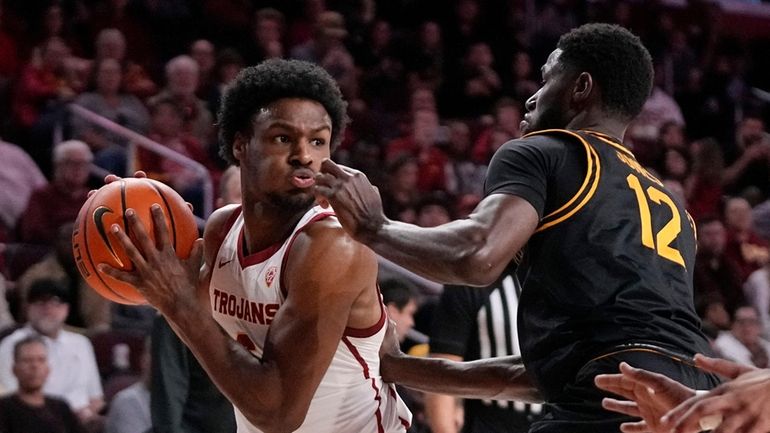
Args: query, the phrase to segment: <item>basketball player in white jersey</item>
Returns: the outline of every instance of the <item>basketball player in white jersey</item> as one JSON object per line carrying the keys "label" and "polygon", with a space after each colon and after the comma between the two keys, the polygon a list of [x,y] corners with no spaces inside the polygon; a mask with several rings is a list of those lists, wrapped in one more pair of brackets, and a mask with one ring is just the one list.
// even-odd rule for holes
{"label": "basketball player in white jersey", "polygon": [[[161,210],[153,208],[156,243],[130,210],[126,212],[133,242],[118,227],[111,228],[137,267],[131,274],[110,268],[104,271],[136,286],[169,322],[194,353],[219,388],[234,403],[239,432],[387,433],[407,431],[412,416],[391,386],[380,378],[378,351],[387,329],[385,313],[376,287],[377,261],[372,251],[351,239],[338,223],[332,211],[315,205],[312,187],[322,160],[330,156],[331,148],[341,140],[346,122],[346,104],[332,78],[322,69],[307,62],[272,60],[244,70],[224,97],[220,114],[221,155],[241,167],[242,206],[221,208],[209,218],[202,243],[197,244],[189,260],[180,260],[174,254]],[[201,254],[206,261],[199,273]]]}

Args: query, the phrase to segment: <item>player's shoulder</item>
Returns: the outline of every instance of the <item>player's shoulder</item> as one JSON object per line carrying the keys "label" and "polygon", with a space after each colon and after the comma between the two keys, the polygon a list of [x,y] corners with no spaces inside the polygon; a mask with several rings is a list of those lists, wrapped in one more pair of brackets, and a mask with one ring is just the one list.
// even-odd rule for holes
{"label": "player's shoulder", "polygon": [[553,130],[548,130],[533,132],[522,137],[511,140],[502,145],[500,149],[502,153],[529,153],[533,152],[538,153],[549,153],[562,151],[567,148],[573,143],[579,140],[578,135],[572,131],[551,129]]}
{"label": "player's shoulder", "polygon": [[214,211],[209,217],[206,223],[203,236],[204,240],[205,255],[208,258],[215,253],[224,240],[230,228],[241,212],[241,205],[228,205]]}
{"label": "player's shoulder", "polygon": [[297,234],[292,247],[293,250],[297,249],[313,255],[318,254],[327,255],[338,260],[343,260],[352,263],[363,263],[368,260],[375,260],[373,251],[353,239],[344,229],[334,214],[315,220],[305,225]]}

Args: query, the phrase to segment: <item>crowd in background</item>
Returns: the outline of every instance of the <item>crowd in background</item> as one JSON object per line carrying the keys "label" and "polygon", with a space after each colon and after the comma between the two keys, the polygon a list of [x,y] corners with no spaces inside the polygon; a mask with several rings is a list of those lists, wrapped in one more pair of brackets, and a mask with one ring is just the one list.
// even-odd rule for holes
{"label": "crowd in background", "polygon": [[[769,39],[737,37],[715,3],[692,0],[674,8],[665,2],[552,0],[548,1],[436,0],[302,0],[280,1],[234,0],[85,0],[37,1],[3,0],[0,6],[0,295],[0,327],[6,345],[0,345],[0,388],[11,392],[17,385],[10,366],[14,351],[6,336],[20,342],[35,329],[60,320],[72,334],[73,346],[93,353],[78,396],[64,396],[81,421],[94,431],[104,428],[105,408],[117,391],[145,376],[141,354],[156,315],[150,307],[115,306],[94,294],[79,276],[69,247],[72,224],[90,189],[102,183],[93,166],[124,176],[140,169],[172,186],[202,214],[204,196],[199,172],[152,152],[71,112],[74,103],[204,165],[223,202],[233,202],[233,176],[218,153],[216,114],[224,90],[242,68],[276,56],[320,63],[337,81],[347,101],[352,122],[334,160],[362,170],[379,187],[388,217],[428,227],[466,216],[481,198],[486,166],[499,145],[518,137],[525,101],[540,87],[540,67],[562,33],[586,21],[614,22],[629,28],[641,37],[653,56],[656,75],[652,96],[623,139],[639,160],[685,203],[698,228],[698,257],[694,274],[696,307],[721,356],[765,368],[770,362],[770,276],[770,147],[768,94],[757,89],[770,89]],[[429,334],[431,298],[418,299],[417,328]],[[49,346],[50,379],[68,371]],[[412,323],[415,308],[410,307],[405,321]],[[419,397],[415,430],[420,428]]]}

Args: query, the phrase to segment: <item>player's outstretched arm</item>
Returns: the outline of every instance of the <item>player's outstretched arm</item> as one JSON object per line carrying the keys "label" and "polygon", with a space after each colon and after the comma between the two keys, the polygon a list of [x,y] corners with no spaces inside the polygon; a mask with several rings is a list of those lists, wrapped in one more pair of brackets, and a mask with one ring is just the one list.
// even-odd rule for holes
{"label": "player's outstretched arm", "polygon": [[331,204],[345,229],[355,238],[386,258],[412,271],[435,281],[446,283],[486,286],[494,281],[526,243],[537,226],[539,219],[537,212],[528,201],[515,196],[504,194],[494,194],[484,198],[469,217],[432,228],[424,228],[387,219],[383,213],[381,199],[377,190],[361,172],[336,164],[330,160],[324,160],[320,174],[316,178],[316,193]]}
{"label": "player's outstretched arm", "polygon": [[454,361],[444,358],[430,358],[414,357],[403,354],[400,350],[394,324],[390,322],[388,333],[380,351],[381,364],[380,368],[383,380],[424,392],[445,394],[463,398],[482,399],[514,400],[532,403],[544,402],[527,372],[519,356],[512,356],[462,362]]}
{"label": "player's outstretched arm", "polygon": [[274,318],[265,346],[261,362],[223,331],[212,317],[207,297],[211,265],[227,213],[218,211],[210,217],[205,236],[206,262],[199,276],[201,250],[198,244],[189,261],[179,260],[171,247],[162,211],[153,209],[157,245],[153,244],[140,221],[134,216],[128,216],[130,229],[137,245],[119,229],[114,233],[136,266],[133,272],[124,272],[111,268],[103,270],[114,277],[133,284],[167,319],[174,330],[191,350],[217,386],[252,423],[267,433],[293,431],[303,422],[313,395],[334,354],[344,332],[353,302],[364,288],[372,290],[377,267],[376,259],[370,250],[349,238],[339,226],[334,230],[315,230],[323,222],[316,223],[296,238],[285,270],[289,291],[286,300]]}

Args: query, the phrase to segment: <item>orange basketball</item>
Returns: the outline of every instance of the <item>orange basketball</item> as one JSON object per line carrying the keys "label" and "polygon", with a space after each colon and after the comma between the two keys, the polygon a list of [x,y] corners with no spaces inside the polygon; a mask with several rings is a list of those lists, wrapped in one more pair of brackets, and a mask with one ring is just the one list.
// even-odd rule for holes
{"label": "orange basketball", "polygon": [[81,209],[76,221],[72,239],[74,256],[81,275],[94,290],[107,299],[122,304],[143,304],[147,302],[134,286],[115,279],[97,270],[97,264],[105,263],[124,270],[131,270],[134,266],[110,229],[113,224],[117,224],[131,236],[131,229],[126,230],[125,210],[132,207],[150,236],[154,241],[154,226],[150,208],[154,204],[159,204],[163,210],[172,244],[179,258],[188,258],[194,242],[199,237],[195,218],[183,198],[171,188],[160,182],[148,179],[134,178],[126,178],[105,185],[89,198]]}

